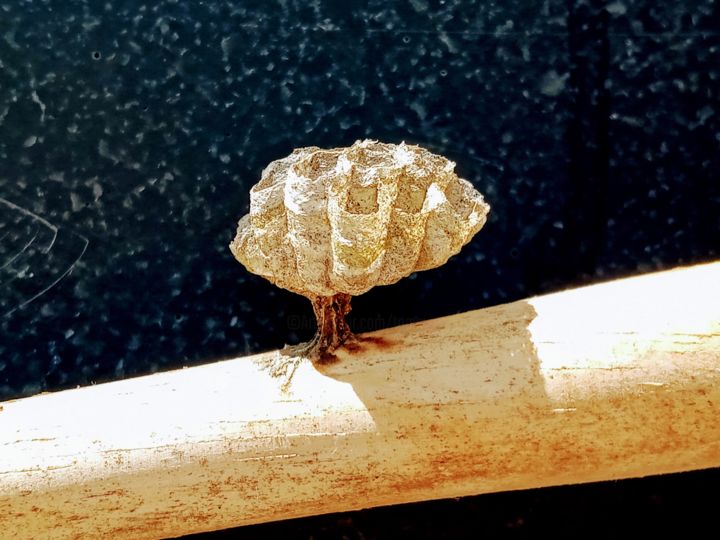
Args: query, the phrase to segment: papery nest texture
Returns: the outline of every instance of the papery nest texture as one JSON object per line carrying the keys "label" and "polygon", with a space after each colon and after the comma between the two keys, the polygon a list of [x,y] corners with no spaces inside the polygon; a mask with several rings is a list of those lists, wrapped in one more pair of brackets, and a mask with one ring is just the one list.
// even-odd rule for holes
{"label": "papery nest texture", "polygon": [[287,157],[270,163],[263,172],[261,179],[250,191],[250,212],[240,219],[235,237],[230,246],[233,255],[250,271],[266,278],[278,286],[309,297],[313,303],[339,296],[348,297],[364,293],[375,286],[392,284],[414,272],[438,267],[459,251],[485,224],[490,207],[471,183],[455,175],[453,162],[418,146],[363,140],[347,148],[325,149],[310,147],[296,149]]}

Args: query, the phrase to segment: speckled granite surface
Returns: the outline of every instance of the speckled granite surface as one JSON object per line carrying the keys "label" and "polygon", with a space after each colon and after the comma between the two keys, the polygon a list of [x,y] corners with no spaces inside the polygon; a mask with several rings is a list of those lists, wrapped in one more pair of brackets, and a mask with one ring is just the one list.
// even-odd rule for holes
{"label": "speckled granite surface", "polygon": [[[458,171],[483,191],[494,208],[489,224],[461,254],[445,266],[355,299],[352,324],[360,331],[486,306],[572,285],[717,258],[720,253],[720,5],[715,1],[653,2],[648,0],[463,2],[427,0],[270,1],[0,0],[0,400],[261,351],[307,337],[313,331],[309,303],[243,271],[227,250],[237,218],[247,211],[249,189],[265,164],[303,145],[343,146],[363,137],[419,143],[456,161]],[[575,497],[586,488],[565,488],[434,503],[245,529],[242,537],[461,538],[476,532],[561,531],[624,531],[623,519],[643,524],[642,532],[704,522],[701,489],[717,476],[698,473],[679,483],[621,483],[589,488],[592,498]],[[620,496],[633,515],[606,504]]]}
{"label": "speckled granite surface", "polygon": [[277,347],[312,333],[309,303],[245,272],[226,249],[238,217],[247,211],[249,189],[265,164],[302,145],[341,146],[363,137],[419,143],[456,161],[458,171],[484,192],[494,208],[489,225],[443,269],[422,273],[395,286],[375,290],[354,302],[355,327],[364,330],[490,305],[565,286],[718,257],[720,226],[720,50],[718,4],[709,0],[686,2],[506,2],[366,1],[338,2],[18,1],[0,3],[0,399],[102,381]]}

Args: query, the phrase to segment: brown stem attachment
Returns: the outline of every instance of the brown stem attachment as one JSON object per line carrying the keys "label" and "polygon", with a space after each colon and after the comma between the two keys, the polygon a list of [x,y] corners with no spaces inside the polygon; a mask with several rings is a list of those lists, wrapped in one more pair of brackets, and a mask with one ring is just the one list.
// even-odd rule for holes
{"label": "brown stem attachment", "polygon": [[313,296],[309,298],[312,303],[317,323],[317,332],[311,341],[294,346],[286,346],[283,352],[294,356],[305,356],[316,362],[325,362],[335,360],[333,352],[354,336],[344,317],[352,310],[350,304],[352,295],[340,293],[332,296]]}

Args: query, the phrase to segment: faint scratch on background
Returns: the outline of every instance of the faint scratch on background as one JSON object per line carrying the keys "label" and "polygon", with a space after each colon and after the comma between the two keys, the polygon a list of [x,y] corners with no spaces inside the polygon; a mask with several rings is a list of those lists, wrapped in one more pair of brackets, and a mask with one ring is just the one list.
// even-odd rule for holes
{"label": "faint scratch on background", "polygon": [[52,240],[48,247],[42,252],[47,254],[53,246],[58,234],[58,228],[36,214],[31,211],[17,205],[1,197],[0,198],[0,202],[19,212],[24,215],[38,221],[53,231],[54,235]]}
{"label": "faint scratch on background", "polygon": [[[46,293],[58,284],[64,277],[68,275],[77,264],[83,256],[87,249],[89,244],[89,238],[71,230],[72,234],[83,240],[84,244],[79,254],[73,262],[54,280],[50,284],[34,295],[2,315],[4,317],[29,304]],[[0,198],[1,203],[16,211],[41,223],[53,231],[53,237],[49,244],[43,251],[44,254],[48,254],[54,245],[58,235],[58,227],[49,222],[31,211],[17,205],[1,197]],[[29,244],[22,249],[21,253],[27,249],[27,248],[37,236],[37,230]]]}
{"label": "faint scratch on background", "polygon": [[89,244],[89,240],[85,237],[76,233],[72,233],[75,234],[84,241],[84,245],[79,255],[67,269],[63,272],[52,282],[42,290],[27,300],[23,302],[16,307],[7,312],[4,316],[7,316],[16,310],[25,306],[32,302],[50,290],[66,276],[69,274],[83,256]]}
{"label": "faint scratch on background", "polygon": [[1,270],[6,267],[16,260],[21,254],[25,252],[34,241],[37,237],[38,233],[38,228],[36,228],[34,234],[31,238],[20,251],[19,251],[10,258],[0,267]]}

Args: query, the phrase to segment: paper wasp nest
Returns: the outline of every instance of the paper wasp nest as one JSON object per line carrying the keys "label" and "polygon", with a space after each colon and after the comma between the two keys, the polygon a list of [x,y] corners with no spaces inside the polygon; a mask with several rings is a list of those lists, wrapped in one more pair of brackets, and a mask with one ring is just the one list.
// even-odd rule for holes
{"label": "paper wasp nest", "polygon": [[239,220],[236,236],[230,247],[233,254],[249,271],[263,276],[280,287],[308,296],[359,295],[378,285],[392,284],[414,272],[438,267],[459,251],[484,225],[490,208],[471,184],[454,173],[454,163],[417,146],[386,144],[364,139],[349,147],[326,150],[315,147],[297,149],[288,157],[270,163],[250,193],[250,212]]}

